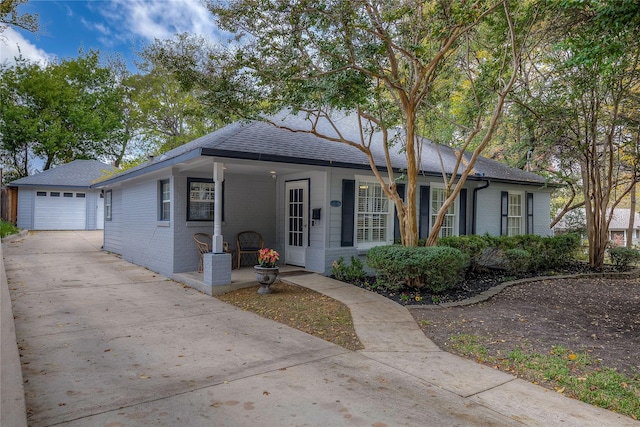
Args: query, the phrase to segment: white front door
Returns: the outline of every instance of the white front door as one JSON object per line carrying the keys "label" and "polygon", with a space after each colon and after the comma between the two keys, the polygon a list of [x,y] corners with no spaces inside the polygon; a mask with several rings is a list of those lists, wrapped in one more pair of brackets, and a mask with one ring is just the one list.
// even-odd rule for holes
{"label": "white front door", "polygon": [[286,196],[286,232],[285,255],[285,263],[303,267],[305,266],[305,254],[308,243],[308,180],[298,181],[287,182],[285,186]]}

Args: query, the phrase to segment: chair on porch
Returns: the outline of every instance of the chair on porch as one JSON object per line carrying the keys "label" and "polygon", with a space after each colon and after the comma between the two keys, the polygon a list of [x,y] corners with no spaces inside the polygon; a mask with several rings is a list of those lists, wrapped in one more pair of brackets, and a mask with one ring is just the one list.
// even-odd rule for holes
{"label": "chair on porch", "polygon": [[192,236],[196,244],[200,257],[198,270],[199,274],[203,272],[203,254],[211,252],[212,238],[210,234],[202,233],[196,233]]}
{"label": "chair on porch", "polygon": [[223,241],[223,252],[231,254],[231,268],[234,269],[236,268],[236,264],[235,260],[237,256],[236,250],[235,249],[230,247],[229,243],[227,241]]}
{"label": "chair on porch", "polygon": [[253,231],[242,231],[237,236],[237,250],[238,268],[242,267],[241,266],[243,255],[255,255],[256,259],[255,265],[257,262],[258,251],[264,247],[264,241],[260,233]]}

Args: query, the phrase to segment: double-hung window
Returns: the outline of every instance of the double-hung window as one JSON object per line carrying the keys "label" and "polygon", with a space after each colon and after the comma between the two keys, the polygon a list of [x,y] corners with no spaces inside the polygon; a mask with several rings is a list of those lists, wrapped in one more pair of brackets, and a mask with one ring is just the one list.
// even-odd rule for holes
{"label": "double-hung window", "polygon": [[159,221],[170,221],[171,203],[171,199],[170,180],[161,180],[159,184],[160,201],[159,212]]}
{"label": "double-hung window", "polygon": [[378,182],[374,181],[359,180],[357,183],[356,220],[356,237],[358,247],[372,247],[381,244],[386,244],[391,243],[393,236],[392,231],[393,225],[391,204],[389,200],[386,196],[382,187]]}
{"label": "double-hung window", "polygon": [[523,204],[523,198],[521,193],[509,193],[508,198],[508,206],[507,229],[509,236],[514,236],[524,234],[523,223],[523,211],[524,213]]}
{"label": "double-hung window", "polygon": [[188,190],[189,198],[187,206],[187,221],[214,221],[214,215],[215,185],[212,179],[196,178],[188,178]]}
{"label": "double-hung window", "polygon": [[104,212],[105,220],[110,221],[112,218],[112,190],[108,190],[105,192],[104,203]]}
{"label": "double-hung window", "polygon": [[[531,193],[527,194],[529,201],[525,206],[525,198],[523,192],[511,192],[503,191],[501,194],[501,235],[513,236],[525,234],[533,231],[533,202]],[[525,218],[529,222],[525,226]]]}
{"label": "double-hung window", "polygon": [[[454,201],[448,208],[445,214],[439,234],[439,237],[447,237],[456,235],[456,204]],[[446,192],[444,188],[431,188],[431,227],[435,223],[438,213],[444,204],[447,197]]]}

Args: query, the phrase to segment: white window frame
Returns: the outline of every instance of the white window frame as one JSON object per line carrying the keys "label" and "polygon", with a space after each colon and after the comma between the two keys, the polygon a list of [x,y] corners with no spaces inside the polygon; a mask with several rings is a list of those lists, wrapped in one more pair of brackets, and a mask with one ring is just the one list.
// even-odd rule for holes
{"label": "white window frame", "polygon": [[[445,192],[445,188],[443,184],[432,183],[429,193],[429,229],[432,229],[439,209],[443,205]],[[459,197],[457,196],[453,203],[449,208],[449,210],[453,210],[453,213],[448,213],[445,218],[445,222],[447,217],[452,218],[453,222],[453,226],[451,228],[453,234],[443,234],[443,227],[439,231],[439,237],[452,236],[458,236],[459,232],[459,223],[458,219],[459,215]],[[438,205],[438,210],[434,211],[433,207],[434,199],[436,192],[443,193],[442,201]],[[444,228],[444,221],[443,226]]]}
{"label": "white window frame", "polygon": [[[354,222],[355,238],[355,244],[358,249],[368,249],[376,246],[393,244],[394,226],[393,216],[394,212],[392,200],[388,199],[380,183],[375,177],[367,176],[355,176],[356,181]],[[371,185],[380,187],[381,196],[386,202],[386,212],[374,210],[368,211],[361,211],[360,194],[361,186],[371,186]],[[367,227],[359,225],[360,219],[364,216],[371,216],[373,215],[379,215],[385,218],[385,232],[381,239],[376,240],[366,239],[362,239],[361,230],[368,234],[372,234],[377,227],[372,225]],[[370,202],[369,206],[373,206]],[[372,219],[370,222],[374,222]]]}
{"label": "white window frame", "polygon": [[[159,221],[170,221],[171,213],[171,180],[169,179],[159,180],[159,197],[160,201],[159,206],[159,213],[158,217]],[[164,187],[166,185],[168,186],[168,190],[166,193]]]}
{"label": "white window frame", "polygon": [[[507,236],[526,235],[526,197],[524,192],[514,191],[508,191],[507,214]],[[519,197],[519,201],[520,215],[514,215],[512,210],[513,208],[512,197],[516,196]],[[514,233],[515,226],[513,224],[514,220],[517,220],[517,233]]]}
{"label": "white window frame", "polygon": [[106,190],[104,194],[105,194],[104,203],[104,217],[106,221],[111,221],[112,219],[112,207],[113,201],[112,190]]}

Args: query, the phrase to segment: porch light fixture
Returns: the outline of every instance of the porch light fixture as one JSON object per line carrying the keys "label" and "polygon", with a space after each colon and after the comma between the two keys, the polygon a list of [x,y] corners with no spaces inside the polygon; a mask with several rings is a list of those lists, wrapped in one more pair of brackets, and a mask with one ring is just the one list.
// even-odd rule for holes
{"label": "porch light fixture", "polygon": [[268,173],[270,173],[273,180],[275,181],[277,177],[276,175],[276,171],[271,171]]}

